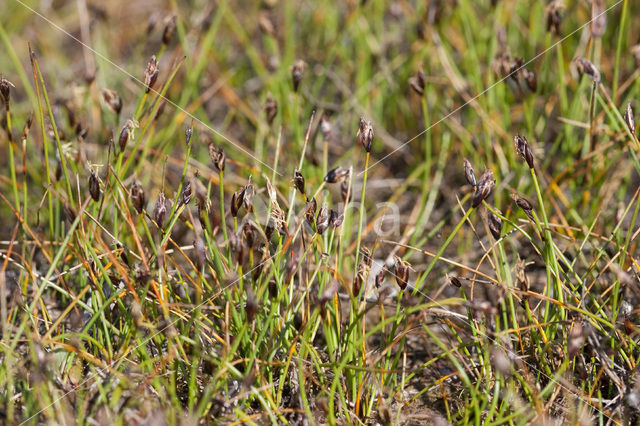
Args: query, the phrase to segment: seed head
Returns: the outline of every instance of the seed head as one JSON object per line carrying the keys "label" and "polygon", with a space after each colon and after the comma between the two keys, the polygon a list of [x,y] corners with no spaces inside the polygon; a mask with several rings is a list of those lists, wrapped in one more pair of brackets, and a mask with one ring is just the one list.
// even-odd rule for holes
{"label": "seed head", "polygon": [[312,226],[313,226],[315,219],[317,208],[317,203],[315,199],[316,198],[312,198],[306,202],[305,211],[305,217],[308,223]]}
{"label": "seed head", "polygon": [[495,184],[495,181],[493,172],[490,168],[481,176],[477,183],[476,189],[472,199],[472,205],[474,208],[479,206],[490,194]]}
{"label": "seed head", "polygon": [[245,192],[243,187],[242,189],[235,192],[232,196],[231,205],[230,209],[233,217],[237,217],[238,215],[239,210],[241,207],[244,201],[244,196]]}
{"label": "seed head", "polygon": [[581,73],[586,75],[590,77],[595,83],[600,83],[601,79],[601,75],[599,71],[590,61],[583,57],[582,57],[577,60],[577,65],[578,69]]}
{"label": "seed head", "polygon": [[316,223],[316,229],[318,234],[321,235],[324,233],[329,226],[330,216],[329,210],[325,202],[317,214]]}
{"label": "seed head", "polygon": [[378,274],[377,274],[375,278],[375,282],[376,288],[380,288],[383,283],[387,272],[388,272],[386,267],[384,265]]}
{"label": "seed head", "polygon": [[192,189],[191,180],[187,181],[182,190],[179,207],[181,204],[188,205],[192,197],[193,193]]}
{"label": "seed head", "polygon": [[344,219],[344,215],[340,214],[332,209],[330,212],[330,221],[333,227],[336,228],[340,226],[343,223]]}
{"label": "seed head", "polygon": [[98,179],[95,174],[95,173],[92,169],[89,178],[89,191],[91,196],[94,201],[99,201],[101,193]]}
{"label": "seed head", "polygon": [[306,194],[305,189],[305,180],[303,176],[299,170],[296,170],[294,174],[293,182],[295,186],[300,193],[304,195]]}
{"label": "seed head", "polygon": [[249,210],[250,212],[252,205],[253,200],[255,193],[255,188],[252,182],[250,177],[248,183],[244,188],[243,203],[248,212]]}
{"label": "seed head", "polygon": [[324,179],[325,182],[330,183],[342,183],[349,174],[349,170],[338,166],[328,172]]}
{"label": "seed head", "polygon": [[475,188],[477,184],[476,177],[473,169],[471,164],[468,159],[464,158],[464,174],[466,179],[469,184],[470,185]]}
{"label": "seed head", "polygon": [[210,143],[208,147],[209,149],[209,154],[211,159],[213,163],[220,172],[224,171],[226,159],[226,155],[222,148],[216,148],[214,144]]}
{"label": "seed head", "polygon": [[160,192],[156,204],[154,216],[155,216],[155,220],[161,228],[164,224],[164,220],[166,213],[166,204],[164,192]]}
{"label": "seed head", "polygon": [[105,88],[101,90],[101,94],[104,101],[108,108],[113,112],[118,115],[121,113],[122,107],[122,101],[119,95],[116,91],[109,89]]}
{"label": "seed head", "polygon": [[635,123],[632,109],[630,104],[629,102],[625,111],[624,118],[629,130],[632,135],[635,135]]}
{"label": "seed head", "polygon": [[426,83],[426,77],[424,71],[422,67],[420,67],[415,76],[410,77],[408,81],[411,88],[416,93],[420,96],[423,96]]}
{"label": "seed head", "polygon": [[357,135],[357,139],[360,144],[365,148],[366,152],[370,152],[374,135],[374,131],[371,122],[361,117],[360,122],[359,129]]}
{"label": "seed head", "polygon": [[165,46],[170,44],[174,35],[176,27],[177,19],[178,18],[174,15],[169,18],[169,19],[164,29],[162,38],[162,42]]}
{"label": "seed head", "polygon": [[144,81],[146,89],[146,93],[149,93],[155,84],[157,80],[159,73],[159,69],[157,60],[155,55],[153,55],[147,65],[144,75]]}
{"label": "seed head", "polygon": [[292,80],[294,92],[298,92],[299,85],[302,79],[305,65],[304,61],[300,60],[296,60],[292,66],[291,71]]}
{"label": "seed head", "polygon": [[458,288],[461,288],[462,285],[459,279],[455,276],[450,276],[448,277],[451,284]]}
{"label": "seed head", "polygon": [[125,149],[127,144],[130,139],[134,139],[134,129],[138,127],[138,123],[134,120],[131,119],[126,122],[121,131],[119,137],[119,145],[122,153]]}
{"label": "seed head", "polygon": [[397,256],[394,255],[395,262],[394,265],[394,272],[397,283],[401,290],[403,290],[407,287],[408,283],[409,275],[410,264]]}
{"label": "seed head", "polygon": [[530,202],[526,199],[521,197],[514,193],[511,195],[517,206],[521,208],[528,218],[533,221],[534,219],[532,211],[533,211],[533,207]]}
{"label": "seed head", "polygon": [[10,81],[4,78],[0,78],[0,94],[3,98],[6,106],[9,104],[11,87],[15,87]]}
{"label": "seed head", "polygon": [[134,182],[131,188],[130,195],[131,200],[134,207],[139,214],[143,212],[145,205],[145,196],[144,191],[142,187],[139,182]]}
{"label": "seed head", "polygon": [[193,134],[193,130],[192,126],[189,126],[185,129],[186,145],[189,146],[190,142],[191,139]]}
{"label": "seed head", "polygon": [[547,30],[553,34],[559,36],[561,35],[560,27],[562,20],[562,11],[564,7],[561,0],[553,0],[546,8],[546,14]]}
{"label": "seed head", "polygon": [[526,162],[529,168],[532,169],[534,168],[534,161],[532,152],[529,144],[527,140],[524,136],[516,135],[514,138],[515,145],[518,153]]}
{"label": "seed head", "polygon": [[273,98],[270,92],[267,96],[264,108],[268,124],[271,125],[273,122],[276,116],[278,111],[278,107],[277,103]]}
{"label": "seed head", "polygon": [[498,216],[491,212],[489,212],[488,217],[488,221],[489,229],[494,239],[499,240],[501,235],[502,227],[502,221]]}

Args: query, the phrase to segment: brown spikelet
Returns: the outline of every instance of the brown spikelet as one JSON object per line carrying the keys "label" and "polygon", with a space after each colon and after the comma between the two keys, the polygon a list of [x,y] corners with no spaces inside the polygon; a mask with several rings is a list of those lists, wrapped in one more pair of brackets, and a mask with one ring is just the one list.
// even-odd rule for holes
{"label": "brown spikelet", "polygon": [[560,36],[561,32],[560,28],[562,21],[562,11],[564,6],[560,0],[552,0],[547,6],[545,11],[546,15],[546,19],[547,31],[555,35]]}
{"label": "brown spikelet", "polygon": [[299,192],[304,195],[306,194],[305,187],[305,181],[304,177],[299,170],[295,170],[293,181],[294,185]]}
{"label": "brown spikelet", "polygon": [[251,323],[254,321],[259,309],[259,304],[253,289],[250,284],[245,286],[246,298],[246,302],[245,306],[247,317],[248,322]]}
{"label": "brown spikelet", "polygon": [[23,127],[22,140],[25,141],[28,137],[31,126],[33,122],[34,113],[32,112],[31,112],[26,121]]}
{"label": "brown spikelet", "polygon": [[307,201],[305,208],[305,218],[309,224],[309,225],[313,226],[314,225],[317,208],[317,202],[315,198],[311,198],[311,199]]}
{"label": "brown spikelet", "polygon": [[230,209],[233,217],[237,217],[240,209],[243,203],[244,195],[244,189],[235,192],[232,196]]}
{"label": "brown spikelet", "polygon": [[208,146],[209,155],[213,163],[219,172],[223,172],[225,168],[226,155],[222,148],[216,148],[212,141]]}
{"label": "brown spikelet", "polygon": [[145,194],[143,189],[139,182],[134,182],[131,188],[130,193],[130,198],[134,207],[139,214],[143,212],[145,205]]}
{"label": "brown spikelet", "polygon": [[477,182],[475,174],[471,164],[468,159],[464,158],[464,172],[465,178],[469,184],[470,185],[475,188],[477,184]]}
{"label": "brown spikelet", "polygon": [[118,115],[121,113],[122,107],[122,101],[119,95],[116,91],[104,87],[101,91],[101,95],[103,100],[109,109],[113,112]]}
{"label": "brown spikelet", "polygon": [[155,55],[153,55],[148,63],[144,73],[144,82],[146,90],[146,93],[149,93],[153,88],[157,80],[159,73],[159,69],[157,60]]}
{"label": "brown spikelet", "polygon": [[600,83],[601,79],[601,75],[599,71],[590,61],[583,57],[582,57],[577,60],[577,65],[578,69],[582,74],[586,75],[592,79],[594,83]]}
{"label": "brown spikelet", "polygon": [[322,235],[326,230],[329,226],[329,222],[330,218],[329,210],[325,202],[318,213],[316,220],[316,229],[318,234]]}
{"label": "brown spikelet", "polygon": [[5,106],[8,110],[9,107],[10,97],[11,88],[16,86],[8,80],[4,78],[0,78],[0,94],[4,100]]}
{"label": "brown spikelet", "polygon": [[339,227],[343,222],[344,220],[344,215],[337,212],[332,209],[330,212],[330,221],[331,225],[335,228]]}
{"label": "brown spikelet", "polygon": [[341,184],[341,196],[344,203],[344,204],[348,204],[351,198],[351,195],[348,181],[344,180]]}
{"label": "brown spikelet", "polygon": [[632,135],[635,135],[635,123],[632,109],[630,103],[628,103],[626,109],[625,108],[624,118],[626,123],[629,130]]}
{"label": "brown spikelet", "polygon": [[410,266],[409,263],[394,255],[394,261],[395,259],[394,268],[394,272],[397,283],[401,290],[403,290],[407,287],[408,283]]}
{"label": "brown spikelet", "polygon": [[409,84],[411,88],[414,92],[420,96],[423,96],[425,88],[426,82],[426,77],[424,71],[422,67],[420,67],[415,76],[409,77]]}
{"label": "brown spikelet", "polygon": [[101,193],[98,179],[96,176],[94,171],[92,170],[90,175],[89,178],[89,191],[91,196],[94,201],[99,201]]}
{"label": "brown spikelet", "polygon": [[330,183],[342,183],[349,174],[349,170],[338,166],[328,172],[324,179],[325,182]]}
{"label": "brown spikelet", "polygon": [[448,276],[449,280],[451,284],[458,288],[461,288],[462,286],[461,282],[460,281],[457,277],[452,275],[453,276]]}
{"label": "brown spikelet", "polygon": [[177,19],[176,15],[172,15],[168,20],[165,26],[163,33],[162,39],[162,43],[166,46],[170,44],[173,38],[176,29]]}
{"label": "brown spikelet", "polygon": [[488,212],[488,221],[489,229],[494,239],[499,240],[501,235],[502,229],[502,220],[496,215],[492,212]]}
{"label": "brown spikelet", "polygon": [[160,192],[156,204],[154,215],[155,220],[161,228],[164,224],[164,220],[166,213],[166,204],[164,192]]}
{"label": "brown spikelet", "polygon": [[134,120],[127,120],[120,133],[119,138],[119,144],[121,152],[126,148],[128,141],[134,139],[134,129],[138,127],[138,123]]}
{"label": "brown spikelet", "polygon": [[362,257],[358,265],[356,276],[354,278],[352,292],[353,290],[353,296],[356,297],[360,294],[363,286],[367,281],[371,268],[371,263],[372,259],[370,250],[366,248],[362,248]]}
{"label": "brown spikelet", "polygon": [[534,168],[534,160],[532,152],[529,144],[527,140],[524,136],[516,135],[514,138],[516,149],[518,153],[526,162],[529,168],[532,169]]}
{"label": "brown spikelet", "polygon": [[489,195],[494,187],[495,183],[493,172],[490,168],[479,178],[476,189],[472,198],[472,205],[474,208],[479,206]]}
{"label": "brown spikelet", "polygon": [[372,143],[374,136],[374,132],[373,127],[370,121],[366,120],[361,116],[360,121],[359,129],[357,133],[357,138],[358,142],[363,146],[366,152],[371,152]]}

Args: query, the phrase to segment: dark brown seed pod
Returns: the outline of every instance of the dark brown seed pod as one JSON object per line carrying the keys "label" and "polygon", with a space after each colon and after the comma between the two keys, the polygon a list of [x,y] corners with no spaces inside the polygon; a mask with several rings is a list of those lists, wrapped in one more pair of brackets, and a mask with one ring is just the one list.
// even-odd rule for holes
{"label": "dark brown seed pod", "polygon": [[237,217],[239,210],[241,207],[243,203],[244,195],[244,189],[235,192],[232,196],[230,209],[233,217]]}
{"label": "dark brown seed pod", "polygon": [[451,284],[458,288],[461,288],[462,285],[459,279],[455,276],[450,276],[448,277]]}
{"label": "dark brown seed pod", "polygon": [[625,111],[624,118],[629,130],[632,135],[635,135],[635,123],[632,109],[630,103],[628,103]]}
{"label": "dark brown seed pod", "polygon": [[498,216],[491,212],[488,212],[488,221],[489,229],[494,239],[499,240],[501,236],[502,228],[502,220]]}
{"label": "dark brown seed pod", "polygon": [[596,83],[600,83],[601,79],[601,75],[599,71],[590,61],[583,57],[577,60],[578,69],[581,73],[586,75],[592,79]]}
{"label": "dark brown seed pod", "polygon": [[397,283],[401,290],[403,290],[407,287],[408,283],[410,266],[409,263],[394,255],[395,262],[394,265],[394,272]]}
{"label": "dark brown seed pod", "polygon": [[0,93],[2,96],[6,107],[9,105],[11,88],[15,86],[8,80],[4,78],[0,78]]}
{"label": "dark brown seed pod", "polygon": [[464,158],[464,172],[465,178],[469,184],[470,185],[475,188],[477,184],[477,182],[475,174],[471,164],[468,159]]}
{"label": "dark brown seed pod", "polygon": [[190,142],[191,139],[193,134],[193,130],[192,126],[189,126],[185,129],[186,145],[189,146]]}
{"label": "dark brown seed pod", "polygon": [[253,225],[248,221],[243,225],[242,230],[242,235],[247,243],[248,249],[253,249],[254,245],[257,240],[257,232]]}
{"label": "dark brown seed pod", "polygon": [[119,138],[119,145],[122,153],[126,147],[128,141],[134,139],[134,129],[138,127],[138,123],[133,120],[127,120],[120,133]]}
{"label": "dark brown seed pod", "polygon": [[375,278],[375,282],[376,288],[380,288],[382,285],[385,279],[386,273],[388,272],[386,267],[383,266],[379,273],[377,274]]}
{"label": "dark brown seed pod", "polygon": [[524,198],[514,194],[514,200],[518,206],[519,207],[526,213],[526,212],[530,212],[533,210],[533,206],[531,204],[528,200]]}
{"label": "dark brown seed pod", "polygon": [[130,192],[130,196],[133,206],[140,215],[143,211],[145,206],[145,194],[143,189],[139,182],[134,182],[131,188]]}
{"label": "dark brown seed pod", "polygon": [[255,194],[255,187],[252,183],[250,178],[248,184],[244,186],[243,193],[243,204],[247,210],[247,211],[251,211],[252,204]]}
{"label": "dark brown seed pod", "polygon": [[527,86],[531,92],[536,92],[537,90],[537,77],[535,72],[530,70],[522,69],[522,74],[527,85]]}
{"label": "dark brown seed pod", "polygon": [[295,170],[293,181],[294,185],[299,192],[304,195],[306,194],[305,187],[305,180],[303,176],[299,170]]}
{"label": "dark brown seed pod", "polygon": [[326,230],[329,226],[329,222],[330,218],[329,210],[326,204],[323,205],[318,213],[316,220],[316,230],[318,234],[322,235]]}
{"label": "dark brown seed pod", "polygon": [[101,91],[102,98],[109,109],[113,112],[118,115],[121,113],[122,107],[122,101],[118,93],[114,90],[103,88]]}
{"label": "dark brown seed pod", "polygon": [[495,184],[495,180],[494,177],[493,172],[490,168],[482,175],[478,181],[476,189],[472,199],[472,205],[474,208],[479,206],[490,194]]}
{"label": "dark brown seed pod", "polygon": [[144,82],[146,89],[146,93],[149,93],[153,88],[157,80],[159,73],[159,69],[157,60],[155,55],[153,55],[148,63],[144,73]]}
{"label": "dark brown seed pod", "polygon": [[370,121],[366,120],[362,117],[360,119],[359,131],[358,129],[357,138],[358,142],[363,146],[366,152],[371,152],[372,143],[374,136],[374,132],[373,127]]}
{"label": "dark brown seed pod", "polygon": [[264,108],[267,121],[270,126],[273,122],[278,112],[278,107],[277,103],[269,92],[266,99]]}
{"label": "dark brown seed pod", "polygon": [[219,172],[223,172],[225,168],[226,156],[222,148],[216,148],[212,141],[208,147],[210,157],[213,163]]}
{"label": "dark brown seed pod", "polygon": [[534,168],[534,160],[532,152],[529,144],[526,138],[517,134],[514,138],[515,145],[518,153],[526,162],[529,168],[532,169]]}
{"label": "dark brown seed pod", "polygon": [[162,43],[166,46],[170,44],[173,38],[176,29],[177,19],[176,15],[172,15],[167,22],[164,29],[162,39]]}
{"label": "dark brown seed pod", "polygon": [[154,216],[156,223],[161,227],[163,227],[166,213],[166,202],[164,193],[160,191],[156,204]]}
{"label": "dark brown seed pod", "polygon": [[311,199],[307,201],[305,211],[305,218],[309,224],[309,225],[313,226],[315,220],[317,208],[317,203],[315,199],[316,198],[311,198]]}
{"label": "dark brown seed pod", "polygon": [[296,60],[292,66],[291,71],[292,81],[294,92],[298,92],[299,85],[302,79],[305,65],[304,61],[300,60]]}
{"label": "dark brown seed pod", "polygon": [[560,27],[562,20],[562,13],[563,5],[561,1],[555,0],[547,4],[546,11],[546,16],[547,30],[553,34],[559,36],[561,35]]}
{"label": "dark brown seed pod", "polygon": [[330,183],[342,183],[349,174],[349,170],[338,166],[328,172],[324,179],[325,182]]}
{"label": "dark brown seed pod", "polygon": [[412,90],[420,96],[423,96],[426,83],[426,77],[423,69],[420,67],[415,76],[410,77],[408,81],[410,86]]}
{"label": "dark brown seed pod", "polygon": [[344,215],[340,214],[332,209],[330,212],[330,221],[331,225],[335,228],[339,227],[343,222],[344,220]]}
{"label": "dark brown seed pod", "polygon": [[193,194],[191,182],[190,180],[185,183],[185,184],[182,190],[181,196],[180,199],[180,204],[188,205],[193,195]]}
{"label": "dark brown seed pod", "polygon": [[94,201],[99,201],[101,193],[99,182],[93,170],[92,170],[90,175],[89,178],[89,191],[91,196]]}

